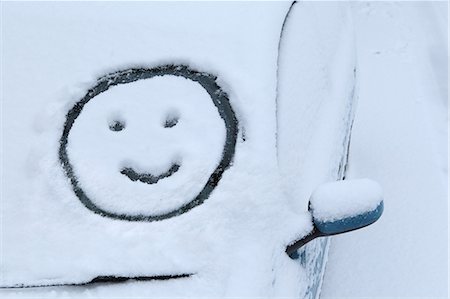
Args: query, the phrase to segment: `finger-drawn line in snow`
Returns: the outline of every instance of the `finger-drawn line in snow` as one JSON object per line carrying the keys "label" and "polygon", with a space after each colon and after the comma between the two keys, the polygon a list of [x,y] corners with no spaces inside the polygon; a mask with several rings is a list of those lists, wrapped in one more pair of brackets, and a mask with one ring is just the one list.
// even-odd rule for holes
{"label": "finger-drawn line in snow", "polygon": [[[63,169],[70,181],[74,193],[86,208],[102,216],[120,220],[135,221],[159,221],[180,215],[203,203],[207,199],[218,184],[223,174],[230,166],[233,160],[238,133],[238,122],[227,95],[217,83],[217,77],[211,74],[194,70],[184,65],[165,65],[152,68],[132,68],[108,74],[98,79],[96,85],[87,92],[85,96],[74,105],[68,112],[60,140],[59,159]],[[125,84],[133,82],[168,75],[182,77],[198,83],[206,90],[217,110],[220,117],[224,122],[226,131],[225,142],[220,162],[212,173],[201,191],[187,203],[176,209],[169,212],[151,215],[145,214],[132,215],[125,213],[115,213],[101,208],[92,201],[81,187],[75,174],[67,152],[68,137],[71,129],[86,104],[100,94],[117,85]],[[138,173],[129,169],[122,169],[121,173],[133,181],[155,184],[161,179],[165,178],[177,172],[180,165],[175,164],[166,173],[156,176]],[[123,124],[116,124],[110,129],[119,130],[123,129]],[[175,122],[168,125],[173,126]]]}
{"label": "finger-drawn line in snow", "polygon": [[103,284],[115,284],[126,283],[136,281],[144,282],[147,281],[163,281],[184,279],[193,277],[196,273],[183,273],[179,274],[171,274],[151,276],[126,276],[106,275],[98,276],[88,281],[74,282],[58,283],[36,284],[34,285],[20,284],[5,286],[1,286],[0,289],[20,289],[39,288],[62,287],[83,287],[96,285]]}
{"label": "finger-drawn line in snow", "polygon": [[138,173],[132,168],[127,167],[122,169],[121,172],[123,175],[127,176],[130,180],[134,181],[138,181],[149,184],[154,184],[158,182],[160,180],[169,177],[175,173],[179,170],[180,166],[179,164],[174,163],[169,169],[169,170],[157,176],[154,175],[149,173]]}

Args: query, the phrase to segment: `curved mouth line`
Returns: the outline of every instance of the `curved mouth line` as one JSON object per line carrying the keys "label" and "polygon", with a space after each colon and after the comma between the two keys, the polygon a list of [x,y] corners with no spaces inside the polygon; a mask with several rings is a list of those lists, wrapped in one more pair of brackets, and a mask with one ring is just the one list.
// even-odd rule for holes
{"label": "curved mouth line", "polygon": [[170,169],[165,172],[161,174],[156,176],[152,174],[148,173],[140,173],[136,172],[133,168],[129,167],[123,168],[120,173],[126,176],[131,180],[133,181],[137,181],[148,184],[154,184],[158,182],[160,180],[169,177],[175,173],[179,170],[180,166],[179,164],[174,163],[170,168]]}

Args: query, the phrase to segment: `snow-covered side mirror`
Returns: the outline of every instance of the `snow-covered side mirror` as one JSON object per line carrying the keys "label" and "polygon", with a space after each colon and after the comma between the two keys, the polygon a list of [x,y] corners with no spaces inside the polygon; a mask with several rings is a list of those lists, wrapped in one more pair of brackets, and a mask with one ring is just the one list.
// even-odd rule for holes
{"label": "snow-covered side mirror", "polygon": [[356,180],[349,180],[326,183],[318,187],[311,196],[309,205],[314,227],[311,233],[301,239],[296,241],[287,247],[286,252],[291,258],[296,258],[298,249],[310,241],[318,237],[329,236],[347,232],[362,228],[376,222],[380,217],[384,209],[382,190],[378,183],[368,179],[360,179]]}

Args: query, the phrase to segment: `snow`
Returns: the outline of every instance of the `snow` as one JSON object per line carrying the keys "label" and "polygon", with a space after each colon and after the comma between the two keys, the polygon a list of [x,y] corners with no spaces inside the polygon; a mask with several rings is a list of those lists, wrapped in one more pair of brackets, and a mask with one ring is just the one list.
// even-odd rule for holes
{"label": "snow", "polygon": [[376,224],[364,229],[332,238],[329,258],[322,291],[322,298],[379,298],[383,297],[400,298],[448,298],[448,198],[448,58],[447,37],[448,31],[447,2],[369,2],[352,4],[356,31],[360,86],[359,99],[351,142],[348,178],[369,177],[379,182],[383,188],[386,203],[384,214]]}
{"label": "snow", "polygon": [[[285,25],[285,35],[280,43],[280,33],[290,2],[275,3],[71,2],[2,2],[1,213],[1,286],[85,283],[98,276],[144,276],[192,273],[192,277],[165,281],[129,281],[124,283],[0,290],[2,297],[65,297],[70,298],[113,297],[314,297],[320,290],[327,256],[330,251],[321,298],[340,297],[446,296],[447,281],[447,182],[447,66],[445,4],[403,3],[297,3]],[[58,159],[58,146],[67,113],[103,75],[133,67],[149,68],[170,63],[180,64],[217,76],[217,83],[227,93],[240,125],[234,160],[210,198],[201,205],[177,217],[155,222],[132,222],[103,217],[87,209],[75,195]],[[223,145],[223,124],[201,87],[188,80],[164,77],[115,87],[98,97],[80,115],[70,135],[69,154],[84,188],[98,194],[98,203],[112,210],[135,214],[142,205],[149,212],[170,210],[189,200],[176,190],[194,194],[216,164]],[[350,151],[347,178],[370,177],[382,183],[387,203],[384,215],[374,226],[340,237],[317,239],[301,250],[305,264],[287,257],[284,246],[312,231],[312,221],[306,205],[316,186],[343,178],[355,98],[359,98]],[[163,173],[175,162],[181,163],[179,172],[150,186],[130,181],[117,170],[130,166],[138,172]],[[108,127],[117,119],[125,124],[123,131],[112,132]],[[164,129],[163,123],[170,117],[180,117],[176,126]],[[96,173],[108,174],[101,181]]]}
{"label": "snow", "polygon": [[[57,287],[1,290],[2,296],[34,297],[192,296],[295,296],[305,287],[305,271],[284,253],[285,245],[313,229],[308,211],[292,211],[282,191],[277,169],[275,138],[275,116],[276,72],[279,35],[289,3],[97,3],[14,3],[2,3],[3,44],[2,137],[2,243],[1,287],[85,283],[98,276],[140,276],[194,274],[189,278],[160,282],[125,282],[117,285],[101,284],[83,287]],[[168,63],[184,64],[196,70],[218,76],[217,83],[227,92],[240,126],[240,133],[232,166],[224,174],[215,190],[203,204],[179,216],[155,222],[132,222],[103,217],[86,208],[75,195],[58,159],[59,142],[67,113],[103,75],[133,67],[150,68]],[[179,183],[194,193],[209,170],[215,165],[223,144],[223,123],[201,89],[191,82],[166,77],[114,87],[89,103],[75,122],[69,137],[68,153],[83,186],[88,192],[102,193],[97,202],[112,210],[134,213],[149,189],[169,198],[161,183]],[[130,165],[141,171],[164,172],[170,163],[179,159],[181,172],[150,187],[131,182],[117,172],[120,167]],[[159,205],[151,199],[145,202],[145,209],[164,211],[184,203],[188,199],[178,195]],[[162,128],[167,113],[179,113],[179,122],[172,128]],[[123,131],[112,131],[108,128],[114,120],[124,121]],[[197,178],[185,184],[185,175]],[[104,178],[94,177],[97,172],[107,173]]]}
{"label": "snow", "polygon": [[355,65],[354,56],[354,43],[351,25],[345,5],[335,4],[319,4],[304,2],[295,5],[286,25],[285,37],[281,45],[279,70],[278,125],[278,154],[280,171],[283,176],[284,190],[291,199],[293,207],[298,210],[303,210],[307,207],[310,196],[316,187],[323,183],[339,179],[342,158],[346,151],[346,138],[352,118],[353,91],[355,87],[354,72]]}
{"label": "snow", "polygon": [[337,220],[355,216],[375,210],[383,200],[382,190],[380,185],[375,181],[368,179],[357,179],[353,180],[349,180],[327,183],[320,185],[313,193],[310,200],[313,218],[323,222],[331,222]]}

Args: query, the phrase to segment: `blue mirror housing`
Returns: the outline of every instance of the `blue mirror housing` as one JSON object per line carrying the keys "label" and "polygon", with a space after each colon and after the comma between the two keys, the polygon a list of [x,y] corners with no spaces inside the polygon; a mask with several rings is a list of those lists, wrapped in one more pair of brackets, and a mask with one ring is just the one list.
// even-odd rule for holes
{"label": "blue mirror housing", "polygon": [[379,219],[382,214],[384,209],[384,204],[382,200],[375,209],[358,215],[336,220],[332,221],[321,221],[313,218],[314,225],[322,234],[327,235],[333,235],[351,231],[362,228],[371,224],[375,222]]}

